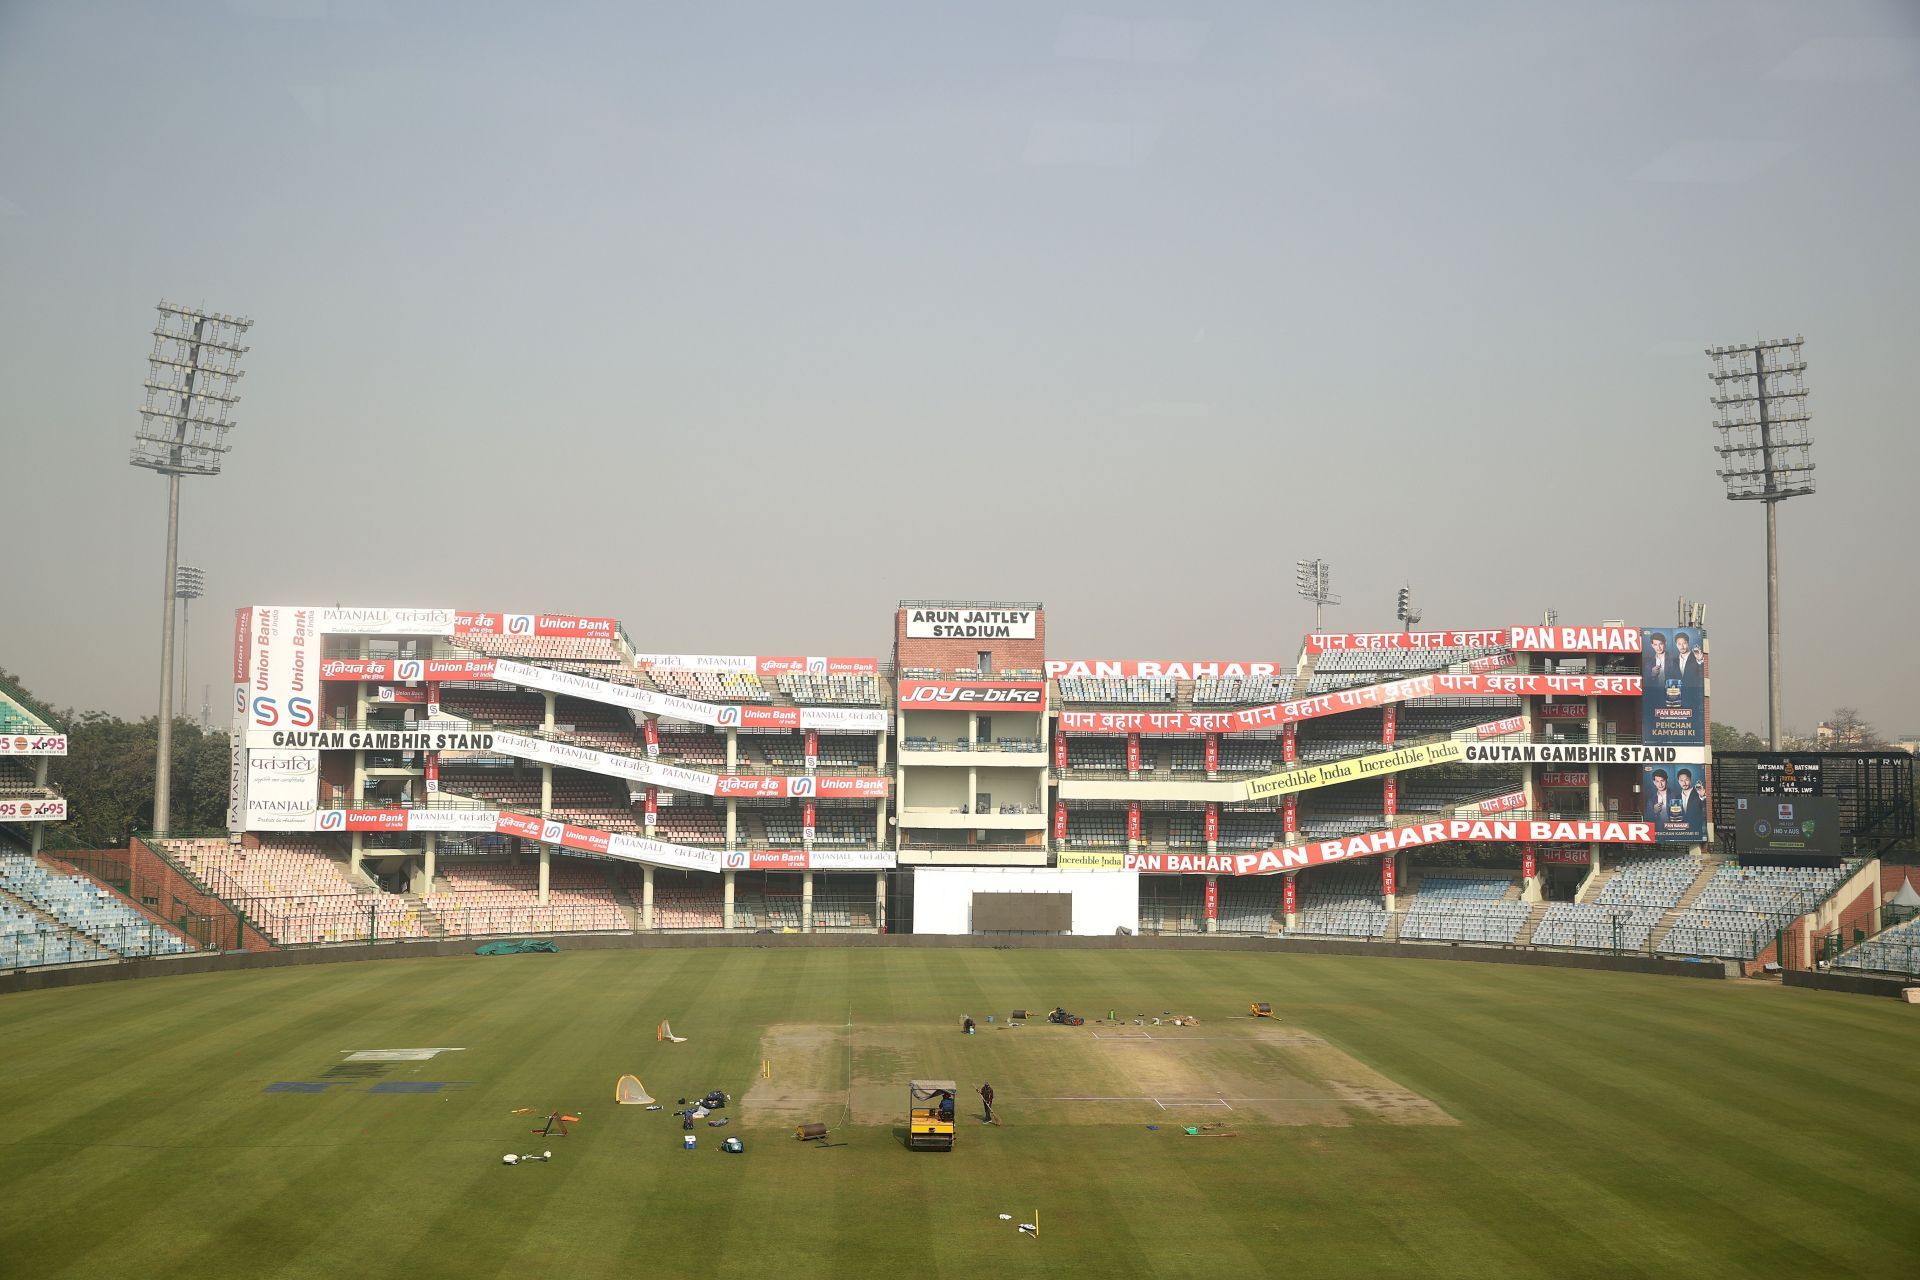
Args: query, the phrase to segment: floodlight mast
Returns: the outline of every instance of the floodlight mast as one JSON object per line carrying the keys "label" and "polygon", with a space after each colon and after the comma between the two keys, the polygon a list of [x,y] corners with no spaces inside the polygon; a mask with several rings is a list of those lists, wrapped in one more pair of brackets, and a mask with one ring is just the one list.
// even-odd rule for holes
{"label": "floodlight mast", "polygon": [[1324,559],[1296,561],[1296,593],[1302,598],[1312,602],[1315,607],[1315,632],[1322,631],[1322,609],[1328,605],[1341,603],[1340,599],[1330,592],[1330,567]]}
{"label": "floodlight mast", "polygon": [[1714,367],[1709,375],[1715,386],[1716,427],[1721,434],[1719,475],[1725,483],[1729,500],[1763,502],[1766,513],[1768,712],[1769,749],[1781,749],[1781,693],[1777,505],[1785,499],[1814,493],[1804,370],[1803,337],[1795,337],[1707,348]]}
{"label": "floodlight mast", "polygon": [[190,601],[204,597],[205,575],[202,569],[192,566],[181,565],[176,569],[174,595],[179,604],[180,617],[179,669],[175,700],[176,706],[185,707],[189,686],[190,645],[189,641]]}
{"label": "floodlight mast", "polygon": [[180,482],[182,475],[218,475],[232,424],[227,415],[238,401],[239,359],[249,348],[240,344],[253,321],[176,305],[160,301],[144,401],[129,463],[167,476],[168,498],[153,829],[159,836],[169,834],[174,665],[174,617],[178,586],[178,537]]}

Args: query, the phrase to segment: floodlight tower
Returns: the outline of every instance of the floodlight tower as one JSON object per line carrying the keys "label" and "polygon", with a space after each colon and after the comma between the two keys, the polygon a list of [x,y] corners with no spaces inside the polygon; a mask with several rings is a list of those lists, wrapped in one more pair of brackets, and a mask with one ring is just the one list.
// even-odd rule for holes
{"label": "floodlight tower", "polygon": [[1330,572],[1328,563],[1320,559],[1296,561],[1296,591],[1299,596],[1315,604],[1315,632],[1322,630],[1322,611],[1325,606],[1341,604],[1340,599],[1330,592]]}
{"label": "floodlight tower", "polygon": [[173,705],[173,660],[180,484],[183,475],[218,475],[231,423],[228,416],[238,398],[239,361],[249,348],[239,344],[253,322],[239,317],[159,302],[144,403],[129,462],[168,477],[168,506],[161,642],[161,671],[153,828],[160,835],[170,828],[170,776]]}
{"label": "floodlight tower", "polygon": [[175,701],[178,706],[186,705],[190,659],[189,628],[190,617],[189,612],[191,600],[204,597],[205,573],[197,567],[182,565],[176,569],[174,595],[179,604],[180,617],[179,672]]}
{"label": "floodlight tower", "polygon": [[1730,500],[1763,502],[1766,513],[1768,710],[1770,750],[1781,748],[1781,678],[1779,656],[1779,586],[1776,506],[1784,499],[1814,493],[1803,355],[1803,338],[1788,338],[1708,348],[1706,353],[1713,361],[1715,426],[1721,433],[1719,472]]}
{"label": "floodlight tower", "polygon": [[1414,602],[1411,596],[1410,586],[1404,586],[1398,590],[1396,617],[1403,622],[1403,632],[1409,632],[1423,619],[1423,612]]}

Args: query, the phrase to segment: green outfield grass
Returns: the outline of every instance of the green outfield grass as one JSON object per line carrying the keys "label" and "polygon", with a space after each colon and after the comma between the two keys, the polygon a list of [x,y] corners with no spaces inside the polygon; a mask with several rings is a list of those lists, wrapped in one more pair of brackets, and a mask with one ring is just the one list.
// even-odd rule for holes
{"label": "green outfield grass", "polygon": [[[616,951],[370,963],[121,983],[0,998],[0,1275],[26,1277],[235,1277],[994,1276],[1904,1276],[1920,1273],[1920,1010],[1886,1000],[1615,973],[1234,952]],[[1006,1123],[989,1129],[964,1109],[953,1154],[907,1153],[897,1136],[912,1075],[994,1082]],[[1061,1004],[1086,1015],[1184,1012],[1202,1021],[1153,1041],[1107,1039],[1108,1026],[958,1033],[960,1017]],[[463,1051],[388,1069],[384,1082],[468,1082],[440,1093],[377,1094],[366,1079],[317,1093],[263,1092],[273,1082],[323,1082],[351,1050],[462,1047]],[[736,1094],[733,1123],[684,1153],[673,1101],[717,1086]],[[633,1071],[668,1108],[653,1114],[611,1103],[619,1074]],[[581,1113],[571,1137],[536,1139],[520,1107]],[[788,1122],[809,1111],[832,1126],[834,1147],[795,1143]],[[551,1147],[553,1162],[507,1169],[500,1155]],[[1255,1023],[1244,1015],[1252,999],[1272,1000],[1284,1021]],[[1188,1138],[1179,1126],[1202,1122],[1233,1138]],[[689,1042],[655,1043],[662,1017]],[[745,1139],[744,1156],[718,1153],[726,1134]],[[1014,1230],[1040,1213],[1039,1240]]]}

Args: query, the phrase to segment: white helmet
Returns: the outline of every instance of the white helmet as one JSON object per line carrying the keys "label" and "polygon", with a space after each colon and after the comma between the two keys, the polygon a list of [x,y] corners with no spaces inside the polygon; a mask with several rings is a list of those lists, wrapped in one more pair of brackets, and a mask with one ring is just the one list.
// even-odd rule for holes
{"label": "white helmet", "polygon": [[513,1154],[508,1154],[503,1157],[503,1163],[509,1165],[517,1164],[519,1157]]}

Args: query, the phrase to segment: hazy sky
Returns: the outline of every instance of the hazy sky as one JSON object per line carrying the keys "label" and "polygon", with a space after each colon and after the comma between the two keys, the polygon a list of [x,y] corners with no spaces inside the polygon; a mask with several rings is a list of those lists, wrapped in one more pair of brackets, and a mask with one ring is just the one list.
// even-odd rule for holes
{"label": "hazy sky", "polygon": [[1804,332],[1821,492],[1782,507],[1788,724],[1855,703],[1886,732],[1920,729],[1910,646],[1920,627],[1909,497],[1920,462],[1913,407],[1920,188],[1920,7],[1907,0],[1055,5],[1033,0],[669,5],[290,0],[174,4],[0,1],[0,462],[11,520],[0,659],[53,702],[149,713],[156,699],[165,483],[127,464],[157,299],[199,303],[256,319],[226,474],[186,482],[181,555],[210,581],[193,629],[194,685],[224,679],[229,611],[243,602],[397,604],[618,615],[641,646],[673,651],[885,654],[899,596],[1043,599],[1054,657],[1291,659],[1312,614],[1290,591],[1295,559],[1325,556],[1345,598],[1329,629],[1392,630],[1395,588],[1410,581],[1434,630],[1538,620],[1670,623],[1678,596],[1708,604],[1718,719],[1764,729],[1762,510],[1720,496],[1704,346]]}

